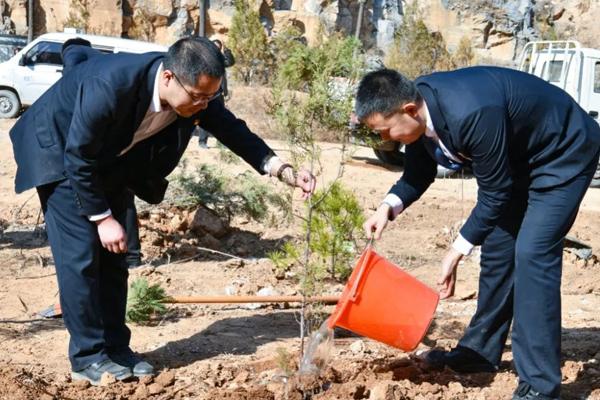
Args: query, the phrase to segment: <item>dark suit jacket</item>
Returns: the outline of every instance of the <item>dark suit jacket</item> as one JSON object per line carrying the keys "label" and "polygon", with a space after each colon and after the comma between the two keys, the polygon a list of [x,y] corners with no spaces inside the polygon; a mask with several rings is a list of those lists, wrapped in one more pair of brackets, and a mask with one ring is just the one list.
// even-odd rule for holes
{"label": "dark suit jacket", "polygon": [[95,215],[109,209],[106,197],[107,191],[125,186],[131,188],[141,199],[156,203],[163,199],[167,184],[164,178],[175,168],[189,141],[194,125],[199,124],[261,173],[264,161],[274,152],[219,102],[210,102],[208,108],[189,118],[179,117],[159,133],[137,144],[122,157],[117,155],[131,143],[134,134],[147,112],[152,96],[156,73],[164,55],[160,53],[103,55],[77,42],[64,49],[65,72],[63,77],[54,85],[22,115],[10,132],[17,166],[15,185],[17,194],[30,188],[68,179],[77,194],[80,215]]}
{"label": "dark suit jacket", "polygon": [[[417,88],[428,107],[435,130],[444,144],[451,152],[471,159],[473,171],[479,187],[477,203],[460,234],[472,244],[479,245],[496,224],[511,195],[514,181],[525,182],[525,188],[544,189],[563,184],[581,173],[600,150],[600,127],[566,92],[532,75],[514,70],[494,67],[472,67],[449,72],[434,73],[416,80]],[[404,176],[389,190],[400,198],[406,207],[419,198],[435,178],[436,164],[426,151],[421,139],[407,147]]]}

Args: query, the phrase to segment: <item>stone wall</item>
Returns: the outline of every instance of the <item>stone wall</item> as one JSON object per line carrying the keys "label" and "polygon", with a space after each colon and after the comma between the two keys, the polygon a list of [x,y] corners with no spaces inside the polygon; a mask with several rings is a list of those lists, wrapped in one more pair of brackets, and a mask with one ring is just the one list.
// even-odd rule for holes
{"label": "stone wall", "polygon": [[[579,39],[586,46],[600,47],[597,42],[600,28],[596,22],[600,16],[600,0],[502,0],[365,0],[365,9],[361,26],[360,37],[366,47],[386,51],[392,43],[395,30],[402,22],[403,8],[408,3],[417,1],[424,19],[430,30],[441,33],[452,51],[464,36],[470,39],[481,59],[511,61],[518,52],[520,45],[526,41],[539,38],[544,34],[540,30],[540,18],[552,26],[552,30],[565,38]],[[197,34],[199,13],[198,0],[34,0],[34,35],[55,31],[62,31],[70,13],[77,18],[79,4],[93,11],[87,23],[87,32],[114,36],[135,37],[167,45],[184,35]],[[336,31],[354,34],[357,24],[359,0],[250,0],[254,8],[259,11],[263,25],[268,34],[273,35],[290,25],[294,25],[302,31],[309,43],[315,43],[321,30],[330,33]],[[207,35],[226,40],[234,11],[233,0],[204,0],[209,3],[207,15]],[[6,33],[27,34],[27,0],[0,0],[1,25]]]}

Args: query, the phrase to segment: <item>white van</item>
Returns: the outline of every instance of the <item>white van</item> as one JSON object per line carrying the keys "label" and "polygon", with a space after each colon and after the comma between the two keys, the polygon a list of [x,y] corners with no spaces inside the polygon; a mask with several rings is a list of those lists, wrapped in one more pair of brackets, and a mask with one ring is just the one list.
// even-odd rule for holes
{"label": "white van", "polygon": [[[576,41],[536,41],[527,43],[522,52],[520,59],[519,69],[539,77],[561,88],[571,95],[586,112],[600,124],[600,49],[584,48]],[[590,186],[595,187],[600,187],[600,162]]]}
{"label": "white van", "polygon": [[16,116],[22,108],[28,107],[62,76],[62,66],[61,48],[63,43],[67,40],[75,37],[79,37],[89,41],[94,48],[106,53],[126,52],[131,53],[141,53],[153,51],[167,51],[167,47],[152,43],[133,40],[110,37],[71,33],[48,33],[38,37],[26,46],[7,61],[0,64],[0,118],[11,118]]}

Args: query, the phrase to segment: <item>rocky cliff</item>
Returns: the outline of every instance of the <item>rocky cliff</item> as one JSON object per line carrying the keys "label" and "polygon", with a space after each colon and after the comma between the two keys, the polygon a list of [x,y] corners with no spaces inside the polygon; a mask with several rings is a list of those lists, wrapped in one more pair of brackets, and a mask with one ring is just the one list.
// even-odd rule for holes
{"label": "rocky cliff", "polygon": [[[510,62],[526,41],[537,39],[575,39],[590,47],[600,47],[596,42],[599,28],[596,22],[600,16],[600,0],[477,0],[471,1],[457,0],[366,0],[359,34],[367,48],[385,52],[392,43],[394,32],[401,23],[405,8],[415,1],[429,29],[442,35],[451,51],[463,37],[469,38],[482,62]],[[168,44],[184,35],[198,33],[199,5],[197,0],[33,0],[34,34],[61,30],[68,25],[74,25],[91,33],[140,38]],[[321,28],[327,32],[340,31],[353,35],[357,29],[360,0],[250,0],[258,11],[266,32],[272,36],[288,25],[294,25],[302,31],[310,44],[315,41]],[[234,9],[232,0],[207,0],[207,35],[226,39]],[[8,33],[27,34],[27,0],[0,0],[1,23],[0,29]]]}

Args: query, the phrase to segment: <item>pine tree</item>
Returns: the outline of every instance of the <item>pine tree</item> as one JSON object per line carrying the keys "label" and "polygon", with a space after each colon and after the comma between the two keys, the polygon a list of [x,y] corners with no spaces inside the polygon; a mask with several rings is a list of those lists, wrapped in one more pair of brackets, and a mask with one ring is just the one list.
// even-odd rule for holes
{"label": "pine tree", "polygon": [[247,84],[253,81],[258,82],[263,82],[266,78],[265,74],[268,64],[269,54],[266,34],[260,21],[258,12],[250,8],[247,0],[235,0],[235,11],[229,33],[228,47],[232,50],[236,60],[236,64],[232,68],[236,77]]}

